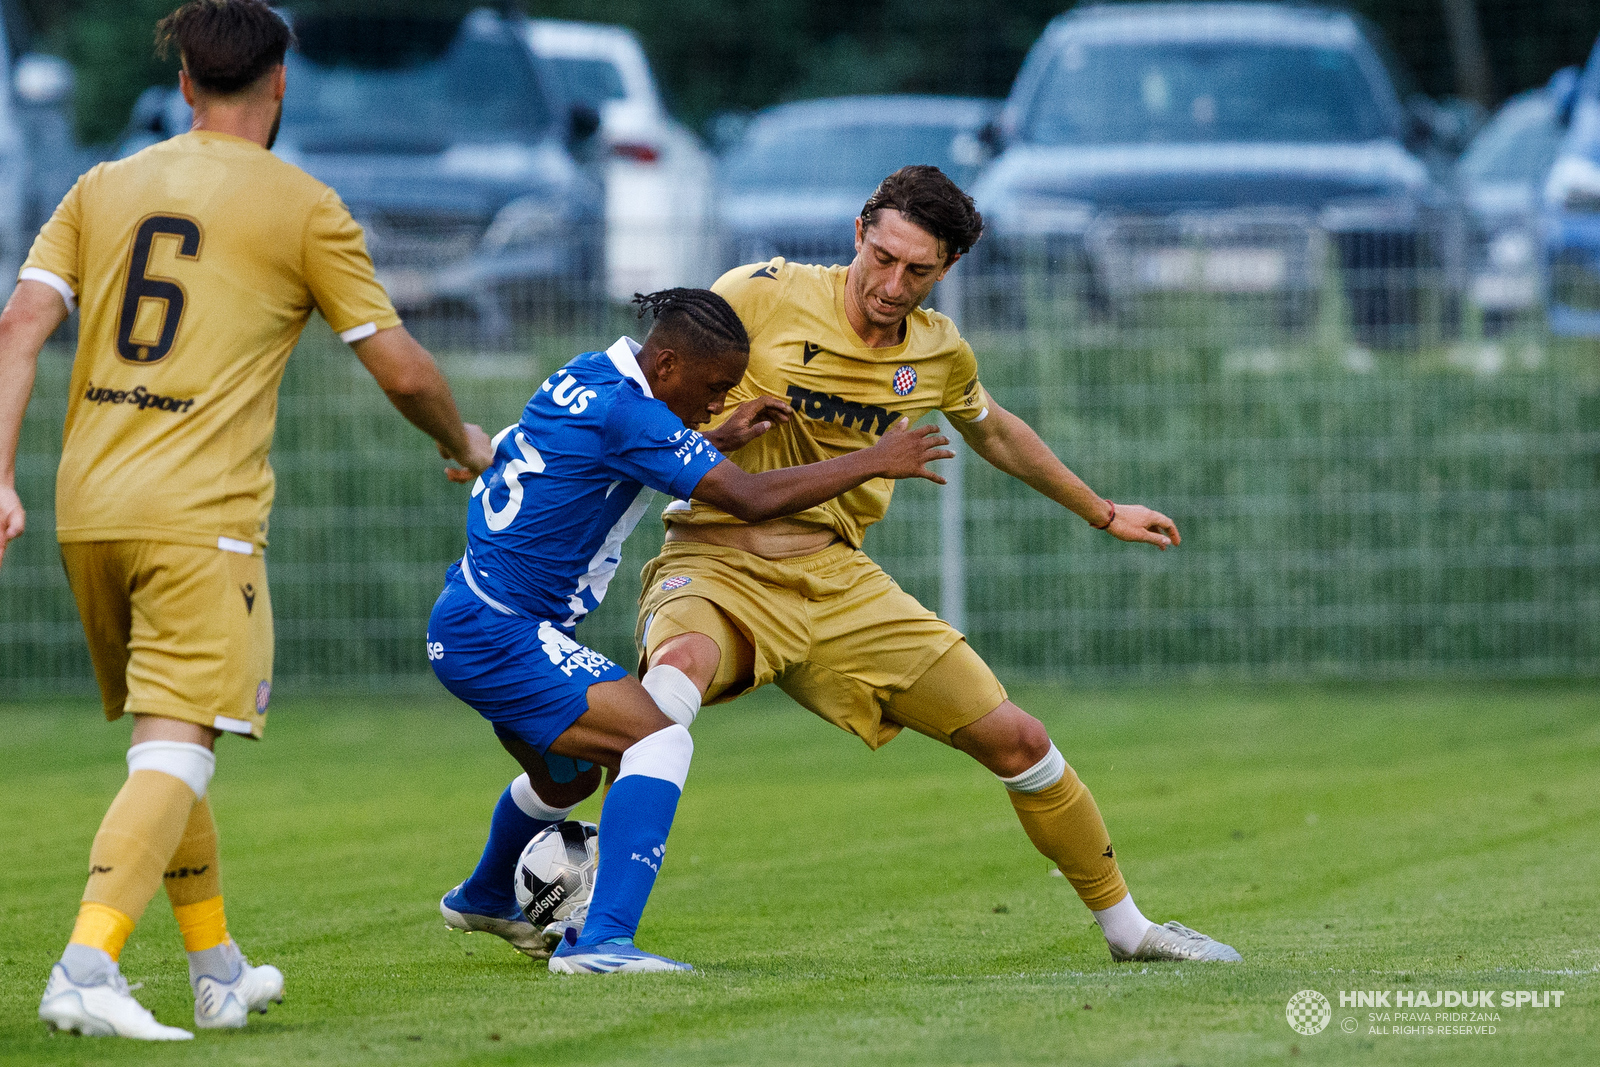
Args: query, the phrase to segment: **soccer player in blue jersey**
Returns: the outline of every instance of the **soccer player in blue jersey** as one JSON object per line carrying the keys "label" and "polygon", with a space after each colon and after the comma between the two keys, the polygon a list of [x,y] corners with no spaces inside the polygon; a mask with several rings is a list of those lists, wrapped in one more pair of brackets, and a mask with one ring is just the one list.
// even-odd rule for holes
{"label": "soccer player in blue jersey", "polygon": [[485,851],[473,875],[443,898],[440,909],[450,927],[496,933],[536,959],[550,952],[544,934],[525,920],[513,900],[514,863],[527,842],[595,790],[602,765],[614,775],[602,809],[599,871],[585,922],[551,929],[550,970],[560,973],[689,970],[689,965],[639,950],[632,941],[658,869],[694,748],[687,727],[700,708],[700,690],[675,666],[657,666],[640,679],[572,638],[576,625],[600,604],[621,557],[621,545],[648,508],[653,490],[706,501],[747,523],[797,513],[876,478],[923,477],[943,484],[926,464],[952,455],[933,426],[911,430],[904,419],[873,447],[836,459],[753,475],[724,460],[723,451],[739,448],[790,414],[785,402],[768,396],[745,403],[709,437],[693,429],[720,414],[725,396],[743,377],[749,357],[749,337],[730,305],[709,290],[671,289],[637,299],[656,319],[643,346],[624,336],[607,350],[578,356],[544,382],[517,423],[494,438],[494,462],[472,486],[466,554],[450,568],[426,636],[429,660],[444,686],[491,722],[499,739],[526,772],[507,788],[495,809]]}

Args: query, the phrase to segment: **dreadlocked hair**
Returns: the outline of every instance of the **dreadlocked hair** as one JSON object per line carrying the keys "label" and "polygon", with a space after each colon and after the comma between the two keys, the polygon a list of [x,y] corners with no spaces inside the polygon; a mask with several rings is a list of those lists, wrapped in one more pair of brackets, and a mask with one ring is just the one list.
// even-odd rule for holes
{"label": "dreadlocked hair", "polygon": [[656,328],[680,333],[697,348],[708,352],[749,351],[749,339],[743,323],[728,302],[711,290],[691,288],[672,288],[645,294],[635,293],[633,303],[639,306],[637,317],[642,319],[647,312],[653,314]]}

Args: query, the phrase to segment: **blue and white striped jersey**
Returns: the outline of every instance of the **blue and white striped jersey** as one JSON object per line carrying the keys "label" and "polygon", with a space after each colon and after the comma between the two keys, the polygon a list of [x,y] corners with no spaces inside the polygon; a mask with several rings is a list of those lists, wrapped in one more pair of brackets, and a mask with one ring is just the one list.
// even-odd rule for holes
{"label": "blue and white striped jersey", "polygon": [[581,619],[600,604],[621,558],[621,546],[648,508],[655,489],[685,499],[723,456],[699,433],[686,427],[652,392],[637,362],[638,344],[625,336],[606,351],[581,354],[551,376],[531,398],[518,423],[496,435],[494,462],[473,485],[467,520],[468,546],[464,558],[450,569],[449,581],[462,580],[482,601],[501,613],[548,621],[570,633]]}

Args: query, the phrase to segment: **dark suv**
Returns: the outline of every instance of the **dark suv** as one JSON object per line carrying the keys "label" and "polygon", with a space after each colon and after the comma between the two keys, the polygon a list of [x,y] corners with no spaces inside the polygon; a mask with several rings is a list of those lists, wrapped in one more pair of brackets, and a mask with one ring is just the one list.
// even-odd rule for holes
{"label": "dark suv", "polygon": [[[605,273],[602,187],[579,157],[599,122],[592,108],[568,103],[518,31],[521,18],[481,9],[461,20],[411,17],[294,15],[298,46],[288,57],[288,88],[276,153],[336,189],[363,227],[380,279],[403,312],[468,310],[482,337],[504,337],[513,321],[601,300]],[[188,109],[172,90],[141,98],[123,153],[188,129]]]}
{"label": "dark suv", "polygon": [[[1065,278],[1082,316],[1105,317],[1148,296],[1189,292],[1227,298],[1272,298],[1289,323],[1307,321],[1329,289],[1342,295],[1354,335],[1365,344],[1402,345],[1414,342],[1432,290],[1448,299],[1461,288],[1460,220],[1446,185],[1436,177],[1429,112],[1403,101],[1394,69],[1366,26],[1351,15],[1300,6],[1243,4],[1124,4],[1077,9],[1053,21],[1023,64],[995,134],[1004,151],[973,190],[991,234],[979,248],[996,296],[1015,315],[1027,315],[1016,276],[1034,268]],[[1338,270],[1338,287],[1324,284],[1328,269]]]}

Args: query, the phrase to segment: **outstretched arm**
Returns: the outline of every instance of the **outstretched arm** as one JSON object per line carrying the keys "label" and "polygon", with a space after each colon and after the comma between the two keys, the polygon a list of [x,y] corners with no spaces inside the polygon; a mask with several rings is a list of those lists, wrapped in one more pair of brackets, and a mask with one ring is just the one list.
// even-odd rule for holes
{"label": "outstretched arm", "polygon": [[976,453],[996,468],[1016,478],[1080,516],[1094,527],[1104,527],[1119,540],[1150,543],[1164,549],[1182,542],[1178,530],[1169,517],[1140,505],[1113,505],[1094,492],[1075,474],[1065,466],[1028,424],[996,403],[990,396],[988,417],[976,422],[951,421]]}
{"label": "outstretched arm", "polygon": [[447,477],[456,482],[472,481],[494,460],[488,436],[478,425],[463,423],[447,382],[428,351],[401,326],[384,329],[353,344],[354,351],[394,405],[409,421],[435,439],[441,456],[460,464],[460,468],[446,468]]}
{"label": "outstretched arm", "polygon": [[15,489],[15,463],[22,421],[35,379],[38,355],[47,339],[68,315],[68,309],[60,294],[48,285],[32,280],[20,281],[0,317],[0,563],[9,541],[21,535],[25,528],[25,511]]}
{"label": "outstretched arm", "polygon": [[872,446],[831,460],[753,474],[746,472],[729,459],[717,464],[702,479],[691,495],[751,524],[803,511],[833,498],[875,477],[898,478],[921,477],[944,485],[945,479],[927,469],[928,462],[953,457],[953,453],[942,447],[950,442],[933,425],[910,429],[908,420],[901,419]]}

